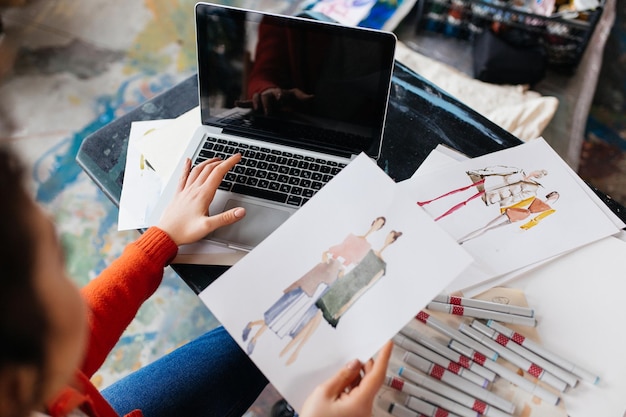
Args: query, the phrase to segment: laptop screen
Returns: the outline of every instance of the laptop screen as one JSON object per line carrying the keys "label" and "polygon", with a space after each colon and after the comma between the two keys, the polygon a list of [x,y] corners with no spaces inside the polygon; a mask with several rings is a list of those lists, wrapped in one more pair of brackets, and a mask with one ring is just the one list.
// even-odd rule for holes
{"label": "laptop screen", "polygon": [[314,20],[276,15],[203,3],[196,6],[198,70],[202,123],[222,128],[226,132],[309,149],[341,155],[352,155],[365,152],[374,159],[379,157],[392,73],[396,38],[392,33],[345,26]]}

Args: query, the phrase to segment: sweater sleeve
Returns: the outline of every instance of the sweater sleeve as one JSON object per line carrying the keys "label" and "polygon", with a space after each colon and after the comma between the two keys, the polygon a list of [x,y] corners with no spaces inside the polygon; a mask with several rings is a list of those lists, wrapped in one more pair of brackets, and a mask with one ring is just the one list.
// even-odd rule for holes
{"label": "sweater sleeve", "polygon": [[255,93],[260,93],[272,87],[290,88],[292,84],[288,75],[290,73],[289,64],[288,45],[284,28],[261,23],[259,27],[259,40],[256,47],[255,60],[249,77],[248,86],[248,94],[250,98]]}
{"label": "sweater sleeve", "polygon": [[96,278],[80,290],[86,303],[88,312],[88,322],[90,334],[87,351],[81,371],[90,378],[97,371],[104,361],[136,314],[142,303],[154,293],[162,281],[164,269],[175,256],[178,249],[176,245],[166,233],[155,227],[151,227],[138,239],[126,247],[121,256],[117,259]]}

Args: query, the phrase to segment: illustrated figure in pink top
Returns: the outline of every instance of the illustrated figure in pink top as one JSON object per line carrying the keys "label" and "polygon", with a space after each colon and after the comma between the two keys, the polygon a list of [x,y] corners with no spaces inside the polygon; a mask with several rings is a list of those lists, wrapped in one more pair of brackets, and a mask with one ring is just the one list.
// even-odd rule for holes
{"label": "illustrated figure in pink top", "polygon": [[[249,341],[247,347],[248,355],[252,354],[258,338],[269,328],[281,339],[287,336],[294,339],[316,315],[317,311],[315,303],[328,287],[340,277],[352,266],[359,263],[371,249],[371,245],[367,239],[370,234],[381,229],[387,220],[383,217],[378,217],[372,223],[368,231],[362,235],[349,234],[342,242],[331,247],[322,253],[322,260],[304,275],[283,290],[283,294],[264,314],[263,319],[249,322],[242,332],[242,338],[244,342],[248,340],[252,329],[258,327],[256,332]],[[298,348],[297,348],[289,363],[293,362],[297,356]]]}

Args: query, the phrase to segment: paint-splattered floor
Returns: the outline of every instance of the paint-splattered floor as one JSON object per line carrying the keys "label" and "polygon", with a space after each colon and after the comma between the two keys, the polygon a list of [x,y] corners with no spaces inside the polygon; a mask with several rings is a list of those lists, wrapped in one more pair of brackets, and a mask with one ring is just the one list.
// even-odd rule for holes
{"label": "paint-splattered floor", "polygon": [[[13,142],[32,166],[32,187],[38,199],[56,218],[68,255],[70,272],[80,286],[92,278],[117,256],[125,245],[138,235],[134,232],[116,232],[117,210],[75,163],[74,157],[82,140],[89,134],[159,93],[195,73],[195,56],[193,14],[194,0],[102,1],[30,0],[25,7],[4,10],[2,14],[8,38],[19,51],[11,75],[0,82],[0,139]],[[144,306],[94,380],[97,385],[102,387],[217,325],[216,321],[195,295],[172,271],[168,270],[162,286]],[[303,0],[227,0],[222,3],[281,12],[293,12]],[[270,388],[258,404],[248,413],[249,417],[268,415],[269,408],[278,397]]]}
{"label": "paint-splattered floor", "polygon": [[[4,28],[13,46],[19,50],[10,76],[0,82],[0,139],[12,142],[32,166],[32,186],[37,198],[55,217],[68,255],[70,273],[80,285],[84,284],[120,254],[124,246],[139,235],[135,232],[117,232],[117,209],[76,164],[74,158],[81,142],[86,136],[145,101],[195,73],[195,47],[193,9],[195,0],[109,1],[29,0],[26,6],[2,11]],[[97,386],[103,387],[219,324],[197,297],[172,271],[168,270],[162,284],[156,293],[143,307],[102,368],[93,379]],[[289,12],[298,2],[286,0],[235,0],[227,3],[237,6],[248,6],[279,12]],[[259,403],[248,412],[249,417],[268,415],[269,408],[279,397],[270,387]]]}

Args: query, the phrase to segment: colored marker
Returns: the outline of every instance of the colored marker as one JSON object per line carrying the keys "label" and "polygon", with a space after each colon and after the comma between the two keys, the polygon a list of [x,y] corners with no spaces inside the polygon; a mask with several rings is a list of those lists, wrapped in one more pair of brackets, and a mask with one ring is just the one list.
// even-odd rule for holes
{"label": "colored marker", "polygon": [[475,363],[468,358],[448,348],[447,343],[449,340],[445,344],[433,338],[424,335],[416,329],[406,326],[399,332],[418,343],[471,371],[483,377],[492,383],[495,379],[495,373]]}
{"label": "colored marker", "polygon": [[536,321],[534,317],[528,317],[512,314],[477,308],[461,306],[436,302],[430,302],[426,307],[427,309],[459,316],[470,317],[485,319],[491,319],[513,324],[523,325],[533,327],[536,325]]}
{"label": "colored marker", "polygon": [[427,415],[414,411],[400,404],[396,403],[390,402],[386,408],[388,413],[396,417],[428,417]]}
{"label": "colored marker", "polygon": [[501,357],[524,370],[530,374],[561,392],[565,391],[567,384],[563,381],[536,364],[524,358],[494,341],[487,336],[468,326],[461,324],[459,330],[464,334],[483,344],[497,352]]}
{"label": "colored marker", "polygon": [[483,355],[460,343],[453,339],[449,345],[450,348],[464,355],[472,358],[478,363],[493,371],[498,375],[524,390],[553,405],[557,405],[560,401],[559,397],[551,392],[543,388],[513,371],[498,363],[487,359]]}
{"label": "colored marker", "polygon": [[529,339],[517,332],[499,323],[491,320],[487,322],[487,326],[495,330],[508,337],[516,343],[534,352],[540,356],[581,378],[582,379],[593,384],[598,384],[600,377],[580,367],[546,349],[532,340]]}
{"label": "colored marker", "polygon": [[488,387],[489,381],[482,377],[462,367],[457,364],[400,334],[396,334],[392,339],[395,344],[413,353],[426,359],[433,363],[438,365],[447,370],[454,373],[483,388]]}
{"label": "colored marker", "polygon": [[422,310],[416,315],[416,319],[430,327],[463,344],[482,354],[488,358],[495,361],[499,355],[496,352],[475,341],[467,336],[463,335],[462,333],[430,315]]}
{"label": "colored marker", "polygon": [[493,340],[499,344],[509,349],[520,356],[534,363],[568,384],[570,387],[575,387],[578,381],[577,376],[561,368],[520,345],[510,341],[511,339],[480,322],[476,321],[473,321],[470,326]]}
{"label": "colored marker", "polygon": [[454,414],[445,409],[429,403],[420,399],[411,396],[407,396],[404,405],[409,408],[430,417],[459,417],[459,414]]}
{"label": "colored marker", "polygon": [[[440,379],[436,375],[431,378],[406,368],[400,368],[397,374],[418,385],[420,385],[483,414],[488,415],[508,416],[515,412],[515,404],[500,397],[488,390],[479,387],[449,372],[442,372]],[[404,355],[404,361],[413,367],[423,372],[421,368],[427,368],[430,362],[412,353],[408,352]],[[487,403],[504,411],[500,414],[496,411],[490,411],[491,415],[486,413],[490,408]],[[438,382],[432,378],[439,379],[447,384]]]}
{"label": "colored marker", "polygon": [[455,389],[445,384],[440,383],[426,376],[407,369],[402,371],[411,382],[405,381],[404,379],[396,377],[387,377],[386,384],[396,389],[405,393],[419,398],[422,394],[418,388],[422,388],[435,394],[439,395],[487,417],[512,417],[511,415],[502,411],[492,407],[485,403]]}
{"label": "colored marker", "polygon": [[[408,396],[405,402],[406,406],[417,411],[424,412],[420,409],[417,409],[416,405],[422,406],[423,402],[446,410],[451,413],[454,413],[462,417],[479,417],[479,413],[448,399],[429,390],[414,385],[412,390],[413,394]],[[437,416],[441,414],[434,414]]]}
{"label": "colored marker", "polygon": [[531,308],[513,305],[487,301],[455,296],[450,296],[441,294],[432,299],[432,301],[449,304],[477,308],[511,314],[519,315],[529,317],[534,317],[534,310]]}

